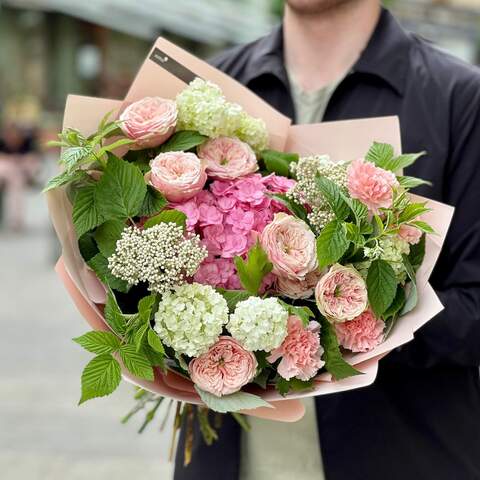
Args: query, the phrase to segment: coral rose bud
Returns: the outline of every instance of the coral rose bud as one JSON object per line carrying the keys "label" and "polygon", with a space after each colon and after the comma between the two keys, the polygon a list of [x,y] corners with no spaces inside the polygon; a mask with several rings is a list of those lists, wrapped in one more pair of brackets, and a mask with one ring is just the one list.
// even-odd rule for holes
{"label": "coral rose bud", "polygon": [[221,336],[217,342],[205,353],[194,359],[189,363],[189,372],[192,380],[197,386],[203,390],[219,397],[237,392],[245,385],[252,381],[256,374],[257,362],[254,354],[246,350],[234,339],[228,336]]}
{"label": "coral rose bud", "polygon": [[208,140],[198,150],[198,156],[207,163],[207,172],[209,176],[218,179],[234,179],[255,172],[258,168],[258,166],[255,153],[247,143],[243,142],[236,138],[228,137],[224,136]]}
{"label": "coral rose bud", "polygon": [[127,106],[120,116],[122,130],[127,137],[136,141],[132,149],[143,149],[155,147],[163,143],[174,133],[177,120],[177,110],[175,102],[171,100],[164,99],[160,97],[146,97]]}
{"label": "coral rose bud", "polygon": [[200,191],[204,186],[207,179],[204,166],[198,157],[193,153],[179,151],[181,152],[169,152],[159,154],[155,159],[150,162],[151,171],[146,174],[146,181],[159,191],[171,202],[181,202],[190,199]]}

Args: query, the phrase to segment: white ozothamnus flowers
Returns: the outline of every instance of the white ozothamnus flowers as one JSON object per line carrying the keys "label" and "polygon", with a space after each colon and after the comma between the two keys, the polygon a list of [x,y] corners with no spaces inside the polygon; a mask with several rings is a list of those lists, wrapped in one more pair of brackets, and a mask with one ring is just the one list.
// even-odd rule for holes
{"label": "white ozothamnus flowers", "polygon": [[347,164],[343,162],[336,163],[331,161],[327,155],[317,155],[313,156],[300,158],[298,162],[291,162],[291,169],[296,177],[297,183],[288,194],[292,199],[299,203],[307,203],[311,206],[311,211],[308,215],[309,221],[317,234],[331,221],[335,218],[334,214],[317,185],[316,181],[316,177],[320,175],[327,178],[332,181],[345,191],[347,190]]}
{"label": "white ozothamnus flowers", "polygon": [[195,283],[178,286],[173,292],[169,291],[164,294],[155,315],[155,330],[164,344],[174,349],[176,353],[196,357],[207,351],[217,340],[228,320],[228,308],[226,300],[212,286]]}
{"label": "white ozothamnus flowers", "polygon": [[264,299],[257,297],[251,297],[246,300],[237,303],[234,313],[230,317],[227,329],[234,338],[241,343],[243,347],[250,351],[263,350],[268,352],[280,346],[287,334],[287,328],[288,312],[280,303],[276,298],[272,297]]}
{"label": "white ozothamnus flowers", "polygon": [[194,130],[211,138],[216,138],[220,136],[236,137],[247,143],[257,152],[266,148],[268,143],[268,133],[264,121],[253,117],[246,113],[240,105],[226,101],[221,88],[211,82],[196,77],[189,85],[177,95],[176,100],[178,115],[177,130]]}
{"label": "white ozothamnus flowers", "polygon": [[146,282],[150,291],[162,293],[184,283],[186,279],[193,276],[208,253],[205,247],[201,245],[199,237],[195,235],[185,237],[181,226],[171,222],[166,223],[160,223],[148,229],[141,229],[130,226],[125,228],[116,244],[115,253],[108,258],[108,268],[114,276],[126,281],[131,285],[135,285],[141,282]]}

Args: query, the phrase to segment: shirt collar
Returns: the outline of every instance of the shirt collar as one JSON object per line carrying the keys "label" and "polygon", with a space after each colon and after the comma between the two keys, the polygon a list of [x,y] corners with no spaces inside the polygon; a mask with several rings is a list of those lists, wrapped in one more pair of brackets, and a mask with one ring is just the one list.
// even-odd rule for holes
{"label": "shirt collar", "polygon": [[[382,10],[378,23],[366,47],[353,67],[353,72],[365,73],[381,78],[395,89],[399,94],[403,94],[408,72],[408,55],[411,44],[411,37],[399,24],[386,8]],[[288,86],[288,81],[284,63],[283,48],[283,32],[282,25],[278,25],[268,36],[260,38],[244,71],[243,80],[247,84],[251,81],[265,74],[274,74]]]}

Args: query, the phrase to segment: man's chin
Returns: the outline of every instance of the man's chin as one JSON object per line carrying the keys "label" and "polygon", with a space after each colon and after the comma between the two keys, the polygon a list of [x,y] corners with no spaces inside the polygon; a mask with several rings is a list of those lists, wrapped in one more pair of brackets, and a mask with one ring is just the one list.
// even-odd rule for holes
{"label": "man's chin", "polygon": [[321,14],[333,9],[339,8],[358,1],[360,0],[286,0],[286,3],[291,11],[299,15],[312,15]]}

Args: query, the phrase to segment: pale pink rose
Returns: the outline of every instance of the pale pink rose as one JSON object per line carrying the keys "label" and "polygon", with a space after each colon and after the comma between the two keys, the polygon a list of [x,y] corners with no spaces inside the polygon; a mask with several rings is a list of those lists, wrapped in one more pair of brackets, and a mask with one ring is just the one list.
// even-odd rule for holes
{"label": "pale pink rose", "polygon": [[146,179],[150,184],[164,195],[166,199],[172,202],[181,202],[189,199],[196,195],[203,187],[207,179],[204,166],[196,155],[192,153],[179,151],[180,152],[169,152],[159,154],[155,159],[150,162],[151,171],[146,174]]}
{"label": "pale pink rose", "polygon": [[354,352],[366,352],[373,349],[383,341],[383,333],[385,325],[381,319],[377,319],[371,310],[367,309],[354,319],[346,322],[335,324],[336,333],[340,345],[345,348]]}
{"label": "pale pink rose", "polygon": [[294,299],[303,299],[311,297],[314,293],[315,288],[322,274],[316,270],[307,274],[303,280],[298,280],[300,279],[280,276],[276,278],[276,288],[281,295]]}
{"label": "pale pink rose", "polygon": [[236,138],[226,137],[219,137],[209,140],[199,147],[198,152],[199,157],[205,161],[207,165],[207,172],[210,177],[221,179],[233,179],[253,173],[258,169],[258,165],[255,154],[250,146]]}
{"label": "pale pink rose", "polygon": [[400,227],[398,235],[404,240],[410,244],[418,244],[423,234],[421,230],[414,226],[403,224]]}
{"label": "pale pink rose", "polygon": [[191,379],[197,386],[203,390],[219,397],[237,392],[245,385],[252,381],[255,376],[257,367],[257,362],[253,353],[246,350],[235,340],[231,337],[225,336],[221,336],[217,342],[205,353],[189,362],[189,371]]}
{"label": "pale pink rose", "polygon": [[318,283],[315,290],[315,294],[317,305],[321,313],[330,321],[341,322],[351,320],[361,314],[367,307],[368,302],[367,289],[363,279],[357,270],[351,267],[334,264],[321,278]]}
{"label": "pale pink rose", "polygon": [[288,317],[287,332],[287,336],[279,347],[271,352],[267,359],[271,364],[282,357],[277,369],[280,376],[288,380],[295,377],[301,380],[306,381],[315,376],[320,368],[322,368],[325,362],[321,358],[323,350],[320,344],[320,335],[319,337],[320,326],[318,322],[314,321],[310,321],[308,326],[304,327],[300,318],[294,315]]}
{"label": "pale pink rose", "polygon": [[361,158],[353,161],[348,168],[347,174],[348,190],[351,197],[359,200],[366,205],[371,213],[378,214],[380,208],[391,208],[393,200],[393,188],[399,186],[397,179],[393,173],[377,167],[372,163]]}
{"label": "pale pink rose", "polygon": [[303,280],[307,274],[317,269],[317,260],[315,236],[306,223],[299,219],[290,215],[283,213],[276,213],[272,222],[266,226],[260,236],[260,241],[263,248],[267,254],[271,263],[273,264],[273,273],[279,276],[285,276],[294,279]]}
{"label": "pale pink rose", "polygon": [[163,143],[174,133],[177,120],[177,112],[176,103],[171,100],[164,99],[160,97],[146,97],[127,106],[120,116],[121,128],[125,135],[129,138],[135,141],[135,146],[131,149],[142,149],[155,147]]}

